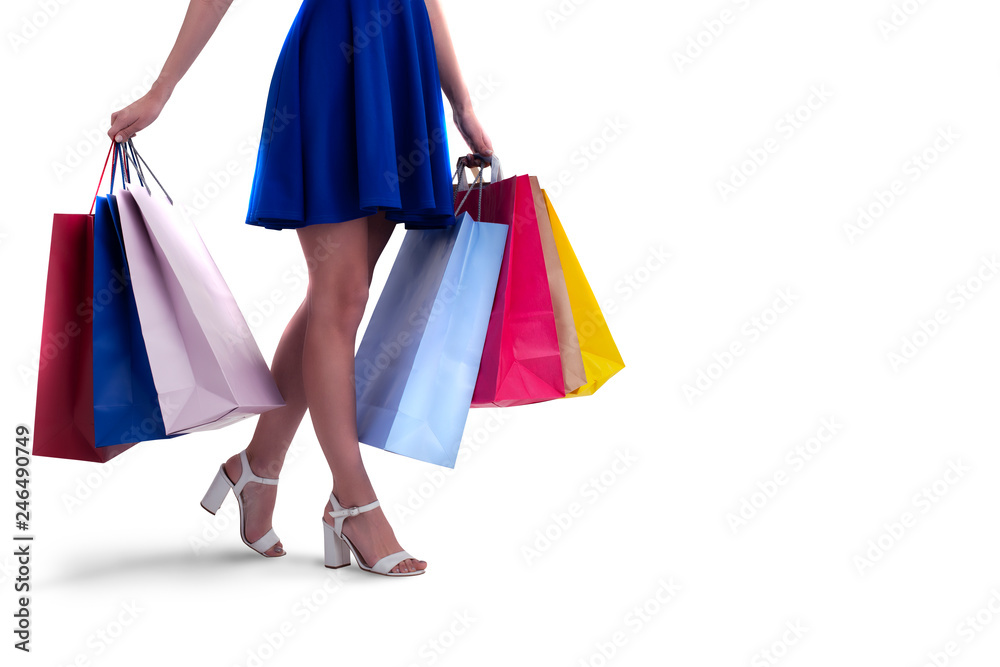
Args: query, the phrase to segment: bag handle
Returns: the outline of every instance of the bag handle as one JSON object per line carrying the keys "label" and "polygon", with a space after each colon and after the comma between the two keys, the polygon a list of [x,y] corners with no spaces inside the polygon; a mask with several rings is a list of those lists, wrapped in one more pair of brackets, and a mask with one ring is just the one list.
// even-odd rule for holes
{"label": "bag handle", "polygon": [[[477,174],[471,189],[467,184],[465,189],[466,193],[461,202],[454,208],[457,211],[462,208],[473,189],[478,190],[478,203],[476,221],[481,222],[481,216],[482,191],[485,184],[482,180],[484,170],[480,169]],[[464,175],[464,169],[460,166],[458,171]],[[461,182],[460,182],[458,191],[461,192]]]}
{"label": "bag handle", "polygon": [[108,193],[109,195],[113,193],[116,169],[119,164],[121,167],[120,171],[122,183],[124,189],[128,174],[127,166],[123,156],[123,149],[117,141],[113,147],[114,156],[112,159],[112,169]]}
{"label": "bag handle", "polygon": [[[488,156],[478,153],[473,153],[474,157],[488,163],[491,173],[491,179],[488,183],[494,183],[504,179],[500,160],[496,154]],[[458,173],[458,192],[469,190],[469,186],[465,172],[466,167],[473,167],[469,163],[467,156],[463,156],[458,159],[456,169]]]}
{"label": "bag handle", "polygon": [[[89,214],[92,215],[104,176],[106,172],[109,161],[112,167],[109,188],[109,195],[113,190],[115,177],[117,169],[117,164],[121,165],[122,188],[129,179],[129,175],[128,166],[125,159],[125,148],[118,142],[112,140],[100,178],[95,193],[90,210]],[[112,154],[114,154],[114,158],[112,160]]]}
{"label": "bag handle", "polygon": [[[126,155],[134,166],[140,183],[147,191],[147,193],[151,194],[142,166],[144,166],[165,195],[169,203],[173,205],[172,199],[141,155],[135,150],[132,138],[127,139],[127,148]],[[140,167],[140,160],[142,165]]]}
{"label": "bag handle", "polygon": [[[96,204],[96,199],[99,193],[101,184],[103,181],[104,175],[106,171],[108,162],[115,147],[115,143],[114,140],[109,148],[105,163],[97,186],[90,210],[88,215],[92,215]],[[112,180],[113,182],[113,175]]]}

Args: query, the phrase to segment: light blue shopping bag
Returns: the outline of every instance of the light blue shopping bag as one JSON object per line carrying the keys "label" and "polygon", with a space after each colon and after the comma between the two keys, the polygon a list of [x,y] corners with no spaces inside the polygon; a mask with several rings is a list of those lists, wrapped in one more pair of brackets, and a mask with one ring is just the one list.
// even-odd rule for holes
{"label": "light blue shopping bag", "polygon": [[457,224],[445,229],[407,230],[385,286],[373,312],[356,355],[355,372],[359,441],[384,450],[453,469],[471,404],[508,231],[507,224],[478,222],[465,212],[457,217]]}

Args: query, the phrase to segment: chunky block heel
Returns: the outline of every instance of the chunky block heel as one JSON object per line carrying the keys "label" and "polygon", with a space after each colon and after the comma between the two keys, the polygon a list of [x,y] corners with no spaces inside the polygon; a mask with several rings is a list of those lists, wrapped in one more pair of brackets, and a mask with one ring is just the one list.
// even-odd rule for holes
{"label": "chunky block heel", "polygon": [[334,569],[350,565],[350,553],[349,548],[345,542],[336,533],[333,526],[323,521],[324,529],[325,559],[325,566]]}
{"label": "chunky block heel", "polygon": [[214,480],[205,495],[201,503],[204,508],[213,515],[217,513],[223,502],[231,487],[230,483],[222,465],[220,468]]}
{"label": "chunky block heel", "polygon": [[423,574],[425,570],[421,569],[409,572],[390,572],[394,567],[404,560],[414,558],[404,550],[387,555],[371,566],[366,565],[357,548],[342,531],[345,518],[369,511],[379,506],[381,502],[377,500],[362,506],[346,508],[341,505],[335,495],[331,493],[330,500],[333,510],[327,514],[335,520],[332,525],[324,520],[325,540],[325,565],[331,568],[339,568],[350,564],[350,556],[352,552],[360,568],[365,571],[390,576],[413,576]]}

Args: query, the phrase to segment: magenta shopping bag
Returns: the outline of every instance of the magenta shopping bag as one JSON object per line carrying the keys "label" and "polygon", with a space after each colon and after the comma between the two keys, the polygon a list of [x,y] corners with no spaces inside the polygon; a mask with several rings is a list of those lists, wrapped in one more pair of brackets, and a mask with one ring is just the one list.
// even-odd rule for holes
{"label": "magenta shopping bag", "polygon": [[464,212],[481,216],[483,222],[508,224],[507,239],[471,407],[515,406],[562,398],[566,395],[556,322],[534,200],[529,176],[521,175],[505,179],[497,173],[495,160],[490,176],[495,181],[464,192],[461,180],[456,195],[456,214]]}

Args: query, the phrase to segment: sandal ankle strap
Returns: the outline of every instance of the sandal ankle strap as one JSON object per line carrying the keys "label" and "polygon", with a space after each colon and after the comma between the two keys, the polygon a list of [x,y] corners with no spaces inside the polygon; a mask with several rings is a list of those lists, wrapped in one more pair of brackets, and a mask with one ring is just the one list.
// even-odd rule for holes
{"label": "sandal ankle strap", "polygon": [[[379,499],[365,505],[348,508],[342,508],[328,513],[331,518],[336,518],[350,516],[355,516],[359,514],[374,509],[380,505]],[[335,507],[339,506],[339,502],[331,495],[332,505]]]}
{"label": "sandal ankle strap", "polygon": [[379,506],[379,499],[365,505],[347,508],[343,507],[335,495],[331,492],[330,497],[331,506],[334,508],[329,514],[334,520],[333,528],[338,536],[342,535],[343,525],[346,517],[357,515],[375,508]]}
{"label": "sandal ankle strap", "polygon": [[246,453],[245,449],[240,452],[241,468],[241,476],[233,486],[236,493],[240,493],[247,483],[254,482],[271,485],[277,485],[279,480],[276,478],[264,478],[257,475],[252,472]]}

